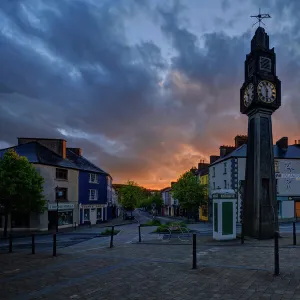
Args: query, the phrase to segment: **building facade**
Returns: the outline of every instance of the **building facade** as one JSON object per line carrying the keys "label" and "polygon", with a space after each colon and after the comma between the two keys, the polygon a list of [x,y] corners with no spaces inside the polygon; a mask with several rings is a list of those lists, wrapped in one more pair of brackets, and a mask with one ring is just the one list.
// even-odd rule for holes
{"label": "building facade", "polygon": [[[37,171],[44,179],[44,194],[46,201],[46,205],[44,213],[38,214],[23,215],[20,213],[9,216],[9,230],[50,230],[55,229],[58,222],[58,229],[73,226],[76,224],[85,224],[87,220],[89,224],[95,224],[99,222],[105,221],[113,215],[113,209],[111,188],[112,180],[110,175],[90,162],[82,156],[82,150],[79,148],[66,148],[66,141],[61,139],[25,138],[18,138],[18,145],[7,149],[0,150],[0,159],[8,149],[13,149],[21,156],[25,156],[35,167]],[[1,218],[0,229],[3,228],[4,218]]]}
{"label": "building facade", "polygon": [[[78,170],[75,165],[66,158],[66,141],[62,140],[44,139],[36,139],[18,138],[18,145],[7,149],[0,150],[0,159],[8,149],[14,149],[18,155],[26,157],[35,167],[37,171],[45,180],[43,188],[46,204],[44,213],[40,214],[35,214],[25,215],[20,212],[9,216],[8,225],[8,230],[41,230],[41,231],[54,229],[58,221],[58,228],[61,228],[73,226],[74,222],[78,221]],[[0,223],[3,224],[4,220]]]}
{"label": "building facade", "polygon": [[107,220],[112,218],[112,179],[109,174],[98,167],[82,156],[82,148],[67,148],[67,158],[74,164],[75,164],[79,171],[79,178],[78,185],[79,197],[78,201],[79,211],[79,224],[84,225],[92,225],[107,221]]}
{"label": "building facade", "polygon": [[[292,219],[296,217],[300,218],[300,144],[288,145],[287,138],[284,138],[284,143],[280,139],[274,146],[274,156],[276,184],[278,215],[279,219]],[[211,199],[212,190],[220,189],[233,189],[237,195],[237,222],[240,222],[242,199],[242,190],[245,180],[247,145],[245,144],[222,157],[222,156],[211,164],[209,168],[209,198]]]}

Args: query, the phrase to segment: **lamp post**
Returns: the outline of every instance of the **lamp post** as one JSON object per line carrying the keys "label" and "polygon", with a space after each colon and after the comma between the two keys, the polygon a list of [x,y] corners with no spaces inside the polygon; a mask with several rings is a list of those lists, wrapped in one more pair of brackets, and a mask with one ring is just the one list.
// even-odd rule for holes
{"label": "lamp post", "polygon": [[62,196],[62,192],[58,190],[60,189],[58,188],[60,187],[56,186],[55,191],[56,193],[55,194],[57,207],[56,208],[56,231],[58,234],[58,222],[59,218],[58,214],[59,216],[58,212],[59,214],[58,203],[58,197]]}

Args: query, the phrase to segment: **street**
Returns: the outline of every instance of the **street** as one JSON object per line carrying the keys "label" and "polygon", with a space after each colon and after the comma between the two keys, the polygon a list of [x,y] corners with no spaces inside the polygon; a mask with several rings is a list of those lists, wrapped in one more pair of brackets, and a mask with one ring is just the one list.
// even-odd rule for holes
{"label": "street", "polygon": [[[110,236],[102,236],[99,234],[109,227],[93,226],[95,227],[78,227],[76,231],[68,232],[64,232],[57,234],[57,249],[63,248],[67,251],[68,247],[73,246],[81,250],[85,247],[106,247],[110,241]],[[124,244],[134,242],[138,240],[138,225],[152,220],[152,216],[148,213],[137,208],[133,213],[137,222],[128,225],[116,226],[115,229],[121,231],[116,235],[114,237],[114,244]],[[35,235],[35,242],[36,252],[51,252],[53,245],[53,235]],[[187,227],[198,235],[205,236],[212,236],[213,227],[211,223],[199,223],[195,224],[188,224]],[[13,238],[13,251],[23,251],[27,252],[30,251],[32,242],[31,235],[27,237],[17,238]],[[280,233],[293,233],[293,223],[285,223],[280,225]],[[141,231],[143,240],[149,238],[148,233],[154,231],[156,227],[142,227]],[[8,251],[9,243],[8,239],[0,241],[0,253],[5,253]],[[178,222],[179,220],[172,218],[158,216],[155,218],[161,221],[161,223],[172,222]],[[300,233],[300,223],[296,223],[296,231]],[[237,224],[237,233],[241,233],[241,226]]]}

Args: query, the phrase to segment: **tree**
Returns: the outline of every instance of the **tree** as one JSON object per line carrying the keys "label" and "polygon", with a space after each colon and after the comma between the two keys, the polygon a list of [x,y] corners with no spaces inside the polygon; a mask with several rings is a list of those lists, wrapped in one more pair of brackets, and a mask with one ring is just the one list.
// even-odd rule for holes
{"label": "tree", "polygon": [[20,156],[13,150],[8,150],[0,161],[0,203],[1,211],[5,218],[4,231],[4,236],[7,236],[8,216],[14,212],[20,212],[24,213],[37,212],[39,213],[44,211],[46,202],[44,201],[43,188],[44,178],[39,174],[32,164],[28,161],[26,157]]}
{"label": "tree", "polygon": [[173,198],[178,200],[182,208],[187,209],[189,217],[192,212],[195,218],[197,214],[195,214],[201,204],[202,205],[206,200],[205,193],[206,185],[200,185],[198,181],[196,176],[194,175],[192,171],[189,171],[180,176],[180,177],[176,183],[172,187],[172,194]]}
{"label": "tree", "polygon": [[142,201],[144,197],[143,194],[143,189],[139,186],[133,181],[128,181],[126,185],[121,186],[119,190],[119,197],[120,203],[125,210],[132,211],[139,205],[140,201]]}
{"label": "tree", "polygon": [[155,204],[155,210],[156,208],[159,212],[163,204],[163,199],[160,193],[161,192],[156,192],[152,194],[149,198],[150,205]]}

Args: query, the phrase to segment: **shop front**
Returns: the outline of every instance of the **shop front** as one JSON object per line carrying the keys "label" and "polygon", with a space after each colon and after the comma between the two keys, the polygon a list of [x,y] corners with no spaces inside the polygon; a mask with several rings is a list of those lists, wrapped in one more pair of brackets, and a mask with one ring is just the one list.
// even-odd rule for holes
{"label": "shop front", "polygon": [[80,205],[80,224],[88,224],[92,225],[94,224],[98,224],[107,220],[107,205],[103,204],[97,204],[93,205]]}
{"label": "shop front", "polygon": [[55,203],[49,203],[48,206],[48,229],[50,230],[56,228],[56,223],[58,219],[58,224],[59,228],[69,227],[73,226],[74,222],[77,222],[74,218],[74,204],[70,203],[58,203],[58,210],[57,208],[57,204]]}

